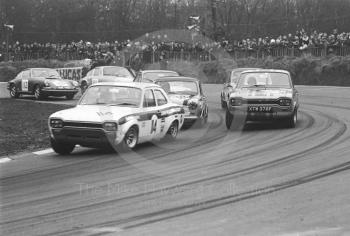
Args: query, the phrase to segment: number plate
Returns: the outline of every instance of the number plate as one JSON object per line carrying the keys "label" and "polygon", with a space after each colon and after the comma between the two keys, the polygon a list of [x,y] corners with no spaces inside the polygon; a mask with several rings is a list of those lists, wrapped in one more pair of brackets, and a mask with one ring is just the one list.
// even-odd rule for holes
{"label": "number plate", "polygon": [[270,112],[272,111],[272,107],[264,106],[251,106],[249,107],[248,108],[248,112]]}

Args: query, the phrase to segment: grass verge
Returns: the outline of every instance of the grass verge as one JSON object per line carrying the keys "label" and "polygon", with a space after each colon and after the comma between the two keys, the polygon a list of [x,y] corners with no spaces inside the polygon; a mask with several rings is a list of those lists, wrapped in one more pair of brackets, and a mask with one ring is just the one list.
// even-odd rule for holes
{"label": "grass verge", "polygon": [[72,106],[46,103],[38,103],[28,100],[16,99],[0,99],[0,157],[25,151],[31,151],[49,147],[49,134],[47,122],[49,115],[57,111],[71,107]]}

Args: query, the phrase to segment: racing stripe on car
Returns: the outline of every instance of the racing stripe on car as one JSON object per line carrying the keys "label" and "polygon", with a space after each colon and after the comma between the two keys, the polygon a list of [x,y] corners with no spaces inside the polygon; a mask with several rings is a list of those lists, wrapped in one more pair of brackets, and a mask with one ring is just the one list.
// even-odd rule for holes
{"label": "racing stripe on car", "polygon": [[[184,114],[184,111],[182,107],[176,106],[171,106],[173,107],[164,108],[166,109],[159,110],[161,114],[160,116],[158,113],[159,112],[150,111],[152,112],[143,112],[132,114],[132,116],[139,116],[138,121],[144,121],[151,120],[153,116],[154,115],[155,115],[159,118],[163,118],[168,117],[172,115],[180,114]],[[176,111],[169,113],[164,113],[172,109],[179,109],[180,107],[180,111]],[[120,118],[122,119],[131,115],[127,115],[127,116]]]}

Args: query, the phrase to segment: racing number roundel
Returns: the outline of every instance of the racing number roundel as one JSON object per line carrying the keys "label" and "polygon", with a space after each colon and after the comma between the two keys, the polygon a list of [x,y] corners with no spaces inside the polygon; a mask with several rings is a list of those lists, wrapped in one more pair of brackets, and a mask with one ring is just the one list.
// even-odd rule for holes
{"label": "racing number roundel", "polygon": [[26,79],[22,79],[21,82],[21,89],[22,91],[26,91],[27,93],[28,89],[28,80]]}
{"label": "racing number roundel", "polygon": [[151,119],[151,134],[155,133],[157,128],[157,121],[158,119],[156,115],[153,115]]}

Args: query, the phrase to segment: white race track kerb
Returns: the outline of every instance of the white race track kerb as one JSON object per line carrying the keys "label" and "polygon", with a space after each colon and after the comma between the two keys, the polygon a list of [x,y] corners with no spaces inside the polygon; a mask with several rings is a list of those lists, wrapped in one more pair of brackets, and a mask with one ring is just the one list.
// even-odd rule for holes
{"label": "white race track kerb", "polygon": [[33,154],[38,155],[42,155],[52,153],[54,152],[53,149],[49,148],[50,149],[47,149],[39,151],[33,152]]}

